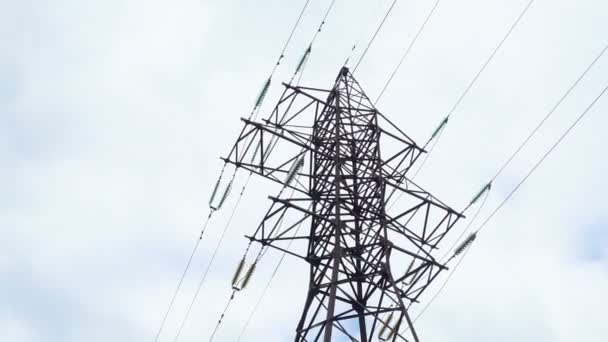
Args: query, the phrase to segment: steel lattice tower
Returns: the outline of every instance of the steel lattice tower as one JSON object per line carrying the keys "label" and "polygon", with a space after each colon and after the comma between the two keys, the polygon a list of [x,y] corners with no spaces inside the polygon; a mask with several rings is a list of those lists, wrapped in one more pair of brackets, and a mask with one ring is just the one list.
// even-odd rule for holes
{"label": "steel lattice tower", "polygon": [[[426,152],[375,108],[347,68],[341,68],[332,89],[327,90],[284,84],[285,91],[269,117],[261,122],[243,119],[245,126],[225,161],[229,163],[282,184],[286,190],[271,199],[273,203],[253,235],[248,237],[264,246],[279,249],[309,263],[309,284],[302,314],[296,329],[295,341],[371,341],[381,334],[385,340],[419,341],[408,310],[445,266],[436,260],[433,252],[461,215],[422,189],[405,176],[419,156]],[[402,200],[389,212],[387,205],[399,195]],[[301,243],[301,252],[288,247],[291,242]],[[307,232],[298,229],[305,222],[311,222]]]}

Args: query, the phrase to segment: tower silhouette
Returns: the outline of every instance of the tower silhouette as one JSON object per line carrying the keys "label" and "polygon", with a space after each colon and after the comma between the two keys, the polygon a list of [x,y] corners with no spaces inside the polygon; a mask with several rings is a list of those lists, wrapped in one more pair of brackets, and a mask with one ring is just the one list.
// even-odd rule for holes
{"label": "tower silhouette", "polygon": [[[301,259],[309,264],[309,281],[301,316],[296,328],[295,341],[371,341],[375,339],[394,341],[419,341],[408,310],[445,267],[434,255],[441,241],[462,215],[424,190],[406,176],[424,150],[375,108],[346,66],[340,71],[331,90],[284,84],[285,90],[269,117],[259,122],[247,119],[225,162],[281,184],[283,189],[278,196],[270,197],[273,203],[249,240],[262,244],[262,248],[274,248]],[[309,229],[299,230],[305,222]]]}

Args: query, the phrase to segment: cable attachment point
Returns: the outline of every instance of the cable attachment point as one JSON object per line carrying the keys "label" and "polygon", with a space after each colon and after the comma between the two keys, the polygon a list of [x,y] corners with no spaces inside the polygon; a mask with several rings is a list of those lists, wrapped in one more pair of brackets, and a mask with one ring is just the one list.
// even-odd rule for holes
{"label": "cable attachment point", "polygon": [[435,130],[431,136],[429,140],[429,142],[436,138],[436,137],[439,133],[447,124],[449,120],[449,115],[445,117]]}
{"label": "cable attachment point", "polygon": [[245,265],[245,258],[243,258],[239,263],[235,272],[232,279],[232,284],[233,288],[237,287],[237,284],[240,278],[240,276]]}
{"label": "cable attachment point", "polygon": [[302,156],[297,159],[294,162],[290,168],[285,179],[284,184],[285,186],[289,186],[294,181],[296,177],[303,167],[304,165],[304,156]]}
{"label": "cable attachment point", "polygon": [[469,204],[469,206],[473,205],[475,203],[480,199],[483,194],[490,190],[491,190],[492,182],[493,181],[490,181],[476,194]]}
{"label": "cable attachment point", "polygon": [[310,54],[312,49],[312,45],[309,45],[307,49],[301,58],[298,64],[294,73],[294,75],[299,73],[308,58]]}
{"label": "cable attachment point", "polygon": [[392,339],[397,332],[398,327],[399,329],[399,320],[390,328],[389,328],[390,330],[388,334],[385,339],[381,339],[384,341],[388,341]]}
{"label": "cable attachment point", "polygon": [[214,189],[214,192],[210,200],[209,205],[210,209],[213,211],[220,210],[223,205],[228,197],[232,189],[233,182],[236,174],[236,169],[231,178],[222,195],[219,199],[220,200],[216,200],[217,191],[217,187],[218,187],[221,180],[221,175],[216,185],[216,189]]}
{"label": "cable attachment point", "polygon": [[254,262],[246,272],[241,284],[240,289],[245,289],[245,288],[248,284],[255,270],[257,263],[258,262]]}
{"label": "cable attachment point", "polygon": [[379,330],[378,337],[380,340],[384,341],[386,340],[384,336],[385,333],[387,329],[391,323],[393,318],[394,313],[392,312],[391,312],[386,322],[381,322],[382,326],[383,327]]}
{"label": "cable attachment point", "polygon": [[257,98],[255,103],[254,108],[255,109],[261,106],[262,103],[267,94],[268,91],[271,84],[271,77],[269,77],[264,84],[264,85]]}
{"label": "cable attachment point", "polygon": [[476,232],[474,232],[469,235],[454,251],[452,258],[454,258],[459,255],[467,248],[473,243],[476,238]]}
{"label": "cable attachment point", "polygon": [[257,260],[248,268],[244,275],[242,275],[246,264],[245,257],[239,262],[232,279],[232,285],[233,291],[240,291],[244,289],[248,284],[256,268]]}
{"label": "cable attachment point", "polygon": [[225,161],[224,166],[223,166],[218,179],[216,182],[209,200],[209,206],[213,211],[214,209],[212,205],[218,192],[219,186],[223,177],[223,175],[227,164]]}

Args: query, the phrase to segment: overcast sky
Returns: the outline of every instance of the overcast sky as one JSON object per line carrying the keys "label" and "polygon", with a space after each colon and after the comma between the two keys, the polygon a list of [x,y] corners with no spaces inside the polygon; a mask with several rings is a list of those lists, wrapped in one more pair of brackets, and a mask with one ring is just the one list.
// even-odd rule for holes
{"label": "overcast sky", "polygon": [[[4,1],[0,7],[0,225],[0,336],[3,341],[152,341],[188,256],[208,212],[207,201],[221,166],[219,156],[227,152],[278,54],[305,0],[212,1],[178,0],[34,1]],[[605,313],[608,305],[608,216],[606,204],[608,161],[606,146],[608,98],[602,100],[485,229],[443,293],[416,324],[422,341],[605,341],[608,335]],[[600,0],[537,0],[456,111],[440,142],[417,181],[454,208],[464,206],[608,42],[608,2]],[[529,0],[443,0],[378,107],[417,142],[425,142]],[[246,243],[242,235],[254,231],[278,186],[254,178],[179,341],[206,341],[230,292],[229,281]],[[368,40],[390,0],[338,0],[313,49],[302,84],[328,89],[358,36]],[[603,57],[526,149],[497,181],[482,217],[500,202],[548,147],[608,83],[608,56]],[[399,0],[386,24],[355,75],[370,96],[374,99],[435,1]],[[306,293],[307,264],[287,258],[245,337],[245,341],[284,341],[292,339]],[[313,0],[293,38],[261,113],[269,111],[313,35],[330,0]],[[170,342],[227,218],[227,209],[214,219],[160,340]],[[234,341],[280,255],[274,253],[264,259],[249,289],[239,294],[215,341]],[[226,207],[233,207],[236,196],[231,197]]]}

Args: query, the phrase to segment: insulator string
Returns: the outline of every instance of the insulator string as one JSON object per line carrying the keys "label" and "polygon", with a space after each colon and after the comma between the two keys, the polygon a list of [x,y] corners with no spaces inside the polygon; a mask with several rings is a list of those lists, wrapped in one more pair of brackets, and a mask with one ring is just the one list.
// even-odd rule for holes
{"label": "insulator string", "polygon": [[[250,171],[244,184],[241,189],[235,205],[223,230],[221,237],[216,246],[202,278],[201,279],[197,287],[195,294],[184,318],[180,324],[180,327],[174,341],[178,340],[184,325],[188,318],[191,310],[205,281],[210,268],[219,249],[223,241],[225,234],[229,228],[233,218],[237,210],[251,178],[253,171]],[[272,140],[269,145],[271,147],[266,153],[263,160],[267,160],[270,154],[276,145],[278,138],[274,137],[275,139],[273,144]],[[324,18],[324,21],[331,8],[335,0],[334,0]],[[236,170],[235,168],[231,181],[235,179]],[[259,108],[257,109],[255,117],[259,112]],[[279,194],[279,197],[285,188],[285,186]],[[218,181],[218,185],[221,179],[221,175]],[[306,66],[304,65],[302,69]],[[253,158],[255,157],[255,152]],[[247,250],[249,250],[248,246]]]}
{"label": "insulator string", "polygon": [[[484,189],[490,185],[505,169],[512,161],[523,149],[528,144],[531,139],[574,89],[608,49],[608,44],[601,51],[577,78],[573,84],[569,87],[547,114],[522,142],[514,152],[500,168]],[[492,212],[480,226],[472,235],[474,237],[483,228],[518,189],[544,160],[557,146],[588,112],[604,93],[608,87],[607,86],[598,96],[562,135],[540,160],[511,192]],[[446,259],[475,221],[482,209],[485,205],[489,195],[489,191],[485,191],[485,195],[482,203],[467,226],[460,234],[452,246],[443,257],[442,260]],[[471,244],[465,247],[462,258],[464,258]],[[452,270],[445,282],[447,282],[455,270]],[[456,253],[449,258],[448,262],[457,256]],[[430,305],[430,301],[423,309],[421,313]],[[437,297],[437,293],[432,297],[431,302]],[[437,291],[441,292],[445,284]],[[473,200],[465,210],[474,202]]]}
{"label": "insulator string", "polygon": [[[221,323],[230,304],[234,299],[237,292],[239,292],[245,288],[250,280],[253,272],[257,264],[264,255],[264,247],[261,247],[253,263],[250,267],[241,281],[240,287],[237,287],[239,280],[237,279],[233,279],[232,286],[233,290],[227,305],[220,317],[215,327],[210,340],[211,341],[214,337]],[[249,249],[251,245],[251,240],[246,249],[243,257],[239,264],[238,269],[242,268],[242,266],[246,261]],[[278,224],[278,229],[280,230],[283,224],[283,213],[280,218]],[[298,225],[295,230],[294,237],[298,231],[303,221],[301,221]],[[287,187],[283,187],[280,192],[278,198],[286,188]],[[294,191],[292,188],[291,196],[293,196]],[[292,241],[287,244],[290,246]],[[276,270],[275,272],[272,274],[276,274]],[[237,273],[240,271],[239,269]]]}
{"label": "insulator string", "polygon": [[[603,56],[608,49],[608,45],[607,43],[600,52],[577,78],[542,119],[531,131],[502,165],[498,170],[494,176],[490,179],[489,184],[494,182],[514,159],[524,148],[560,106],[564,101],[578,85],[580,82],[596,64],[599,59]],[[432,151],[439,140],[444,130],[447,121],[444,119],[445,124],[442,124],[439,128],[439,132],[436,131],[425,145],[425,148],[430,142],[434,142],[427,154],[423,159],[420,166],[413,175],[413,179],[420,172]],[[394,205],[399,198],[399,195],[393,203]],[[435,137],[436,135],[436,139],[432,139]]]}
{"label": "insulator string", "polygon": [[[280,267],[282,264],[284,259],[287,254],[286,252],[282,252],[278,262],[275,267],[261,294],[255,304],[238,336],[237,341],[240,341],[248,327],[253,317],[257,311],[267,292],[272,282],[276,276]],[[292,238],[297,235],[304,221],[303,219],[296,227],[293,234]],[[290,240],[286,246],[286,250],[289,251],[294,240]],[[311,207],[309,205],[309,210]]]}
{"label": "insulator string", "polygon": [[481,203],[468,223],[459,235],[455,240],[451,247],[447,249],[440,262],[443,263],[448,257],[460,242],[462,238],[466,233],[473,225],[485,206],[489,197],[490,191],[485,192],[483,199]]}
{"label": "insulator string", "polygon": [[[403,192],[399,192],[395,198],[389,206],[388,206],[386,210],[388,211],[392,209],[399,201],[403,195],[405,193]],[[411,180],[415,180],[418,174],[424,165],[425,161],[426,163],[426,158],[423,158],[420,165],[416,171],[412,174]],[[435,140],[435,141],[426,154],[430,154],[433,150],[436,144],[437,140]],[[396,188],[393,188],[391,192],[388,197],[390,199],[397,190]],[[437,135],[437,139],[438,138],[440,137],[444,130],[442,128]]]}
{"label": "insulator string", "polygon": [[[577,78],[564,93],[538,124],[534,127],[522,142],[518,146],[502,165],[491,179],[490,182],[495,181],[515,158],[524,148],[561,105],[570,94],[578,85],[581,81],[596,64],[599,59],[603,56],[608,49],[608,45],[607,43],[600,52]],[[425,148],[432,140],[434,143],[427,154],[423,159],[420,166],[414,174],[414,177],[420,172],[440,137],[445,127],[445,124],[440,127],[441,129],[435,140],[433,135],[425,145]]]}
{"label": "insulator string", "polygon": [[240,192],[236,202],[232,210],[228,220],[225,224],[219,239],[215,247],[210,259],[202,276],[198,284],[194,295],[189,305],[185,315],[181,322],[177,333],[173,341],[178,341],[182,331],[188,319],[192,309],[197,299],[201,289],[205,282],[208,275],[210,269],[221,246],[227,231],[228,231],[232,221],[238,208],[241,201],[246,188],[251,178],[251,172],[247,178]]}
{"label": "insulator string", "polygon": [[[603,89],[585,109],[561,135],[554,143],[511,191],[495,209],[488,216],[475,231],[474,234],[478,234],[487,225],[500,209],[504,206],[546,159],[560,144],[572,131],[588,113],[600,99],[608,90],[608,85],[603,88]],[[462,256],[457,262],[450,272],[447,277],[438,290],[431,298],[430,300],[416,317],[414,321],[420,317],[444,289],[447,284],[466,256],[470,248],[468,248],[463,251]]]}
{"label": "insulator string", "polygon": [[[531,131],[506,160],[491,179],[488,184],[493,183],[504,171],[507,167],[524,148],[538,132],[547,121],[555,112],[593,67],[597,62],[605,53],[608,49],[608,44],[606,44],[600,52],[576,79],[553,106],[543,118]],[[421,165],[413,175],[414,179],[421,170],[441,136],[448,121],[443,122],[447,122],[439,127],[439,132],[436,131],[425,145],[425,146],[432,142],[434,143],[429,150],[426,157],[421,161]],[[394,205],[399,198],[399,195],[392,204]],[[436,135],[436,139],[432,138]]]}
{"label": "insulator string", "polygon": [[[310,57],[314,43],[319,35],[322,31],[324,26],[326,23],[327,19],[333,8],[336,0],[332,0],[325,13],[322,19],[321,23],[315,32],[304,54],[297,65],[295,70],[289,82],[287,83],[291,84],[295,78],[298,73],[303,72],[302,68],[306,63]],[[301,75],[300,78],[301,80]],[[299,85],[299,80],[298,83]]]}
{"label": "insulator string", "polygon": [[273,76],[285,55],[286,49],[287,51],[288,46],[291,41],[298,26],[311,0],[307,0],[302,8],[292,29],[287,40],[284,45],[278,58],[270,74],[270,78]]}
{"label": "insulator string", "polygon": [[[305,12],[309,5],[310,1],[311,0],[307,0],[304,5],[300,11],[295,23],[294,24],[286,41],[284,44],[279,56],[273,67],[262,88],[258,96],[248,117],[249,120],[255,121],[262,107],[262,103],[268,92],[271,85],[272,79],[277,69],[281,62],[284,57],[288,47],[296,31]],[[234,172],[236,173],[236,168]],[[214,193],[215,196],[215,190]]]}
{"label": "insulator string", "polygon": [[[444,263],[451,251],[455,249],[463,235],[467,232],[476,220],[479,215],[486,204],[487,200],[489,196],[489,191],[485,191],[484,194],[483,200],[470,220],[465,228],[456,239],[450,248],[447,249],[445,255],[440,259],[440,263]],[[405,273],[407,274],[413,265],[413,260]],[[404,281],[401,284],[401,290],[403,290],[406,285]],[[464,215],[469,208],[467,207],[460,213]],[[420,251],[416,251],[416,256],[420,256]],[[391,308],[395,306],[391,305]]]}

